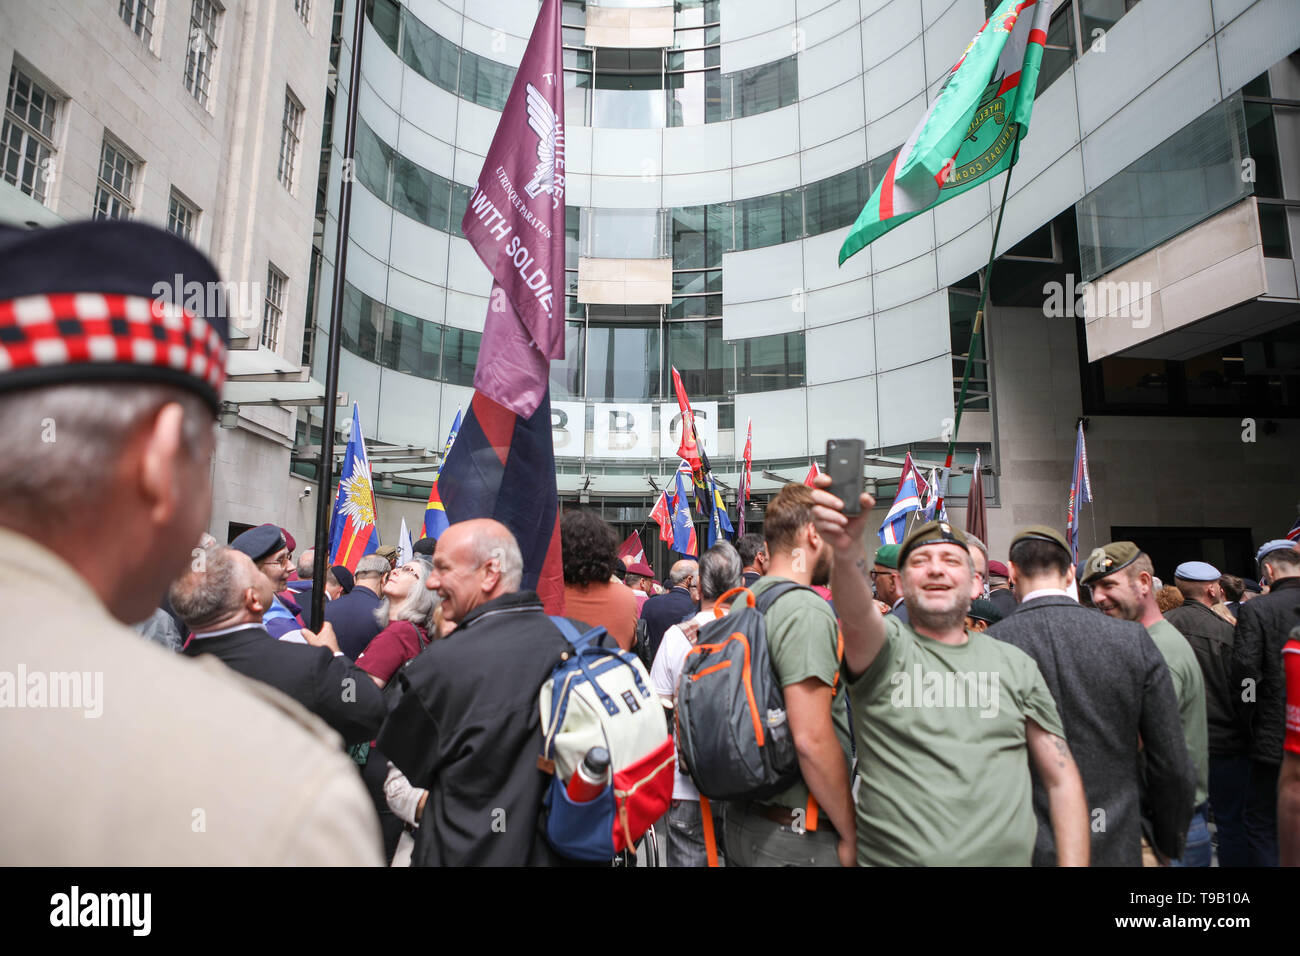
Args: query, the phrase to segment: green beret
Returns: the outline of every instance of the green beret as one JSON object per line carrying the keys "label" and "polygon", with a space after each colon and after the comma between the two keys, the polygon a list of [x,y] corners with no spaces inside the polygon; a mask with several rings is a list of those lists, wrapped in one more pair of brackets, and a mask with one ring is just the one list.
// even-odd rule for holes
{"label": "green beret", "polygon": [[884,544],[879,547],[875,553],[874,563],[884,567],[896,570],[898,567],[899,546],[895,544]]}
{"label": "green beret", "polygon": [[1129,541],[1111,542],[1093,550],[1084,564],[1083,576],[1080,583],[1089,584],[1108,576],[1128,566],[1137,560],[1142,553],[1135,543]]}
{"label": "green beret", "polygon": [[910,552],[919,547],[933,544],[950,543],[958,545],[969,552],[969,547],[964,534],[945,521],[931,521],[916,528],[905,538],[899,550],[898,557],[899,567],[905,561]]}
{"label": "green beret", "polygon": [[1012,539],[1010,547],[1013,550],[1017,543],[1023,540],[1041,540],[1050,542],[1060,546],[1069,556],[1070,547],[1062,534],[1050,526],[1041,525],[1027,527],[1018,532]]}

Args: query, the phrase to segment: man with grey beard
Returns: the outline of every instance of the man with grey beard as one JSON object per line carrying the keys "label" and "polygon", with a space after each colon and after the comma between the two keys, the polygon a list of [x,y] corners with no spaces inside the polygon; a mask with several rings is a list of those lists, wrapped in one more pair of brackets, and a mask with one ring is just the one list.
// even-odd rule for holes
{"label": "man with grey beard", "polygon": [[830,477],[815,478],[816,530],[834,555],[831,585],[844,636],[844,673],[852,700],[858,761],[857,818],[858,864],[885,866],[948,865],[979,866],[1030,865],[1037,827],[1032,803],[1031,764],[1049,794],[1049,809],[1060,865],[1088,865],[1089,854],[1087,802],[1053,699],[1034,660],[1020,650],[963,627],[976,577],[965,535],[942,520],[917,527],[899,547],[899,569],[910,622],[880,614],[871,593],[863,538],[875,500],[863,492],[859,515],[845,515],[841,500],[828,492]]}

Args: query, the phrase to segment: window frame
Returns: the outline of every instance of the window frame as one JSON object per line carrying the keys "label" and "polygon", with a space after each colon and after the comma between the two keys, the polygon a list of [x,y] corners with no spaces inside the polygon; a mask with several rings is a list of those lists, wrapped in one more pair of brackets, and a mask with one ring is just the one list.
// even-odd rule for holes
{"label": "window frame", "polygon": [[[142,159],[105,130],[101,145],[101,153],[97,169],[97,175],[91,219],[133,219],[136,208],[135,196],[143,166]],[[110,150],[122,159],[121,174],[126,190],[104,178],[104,170],[107,159],[107,154]],[[126,215],[116,215],[106,209],[119,210],[126,209]],[[101,208],[101,195],[108,199],[108,208]],[[116,174],[118,168],[115,162],[113,168]]]}
{"label": "window frame", "polygon": [[[216,76],[216,60],[220,46],[219,41],[225,10],[217,0],[191,0],[191,7],[183,79],[186,91],[206,110],[211,111],[212,89]],[[200,36],[204,42],[199,43]]]}
{"label": "window frame", "polygon": [[[195,245],[201,213],[201,210],[173,185],[169,192],[167,224],[167,230]],[[174,227],[180,220],[173,212],[178,208],[189,215],[186,216],[187,227],[184,232],[177,231]]]}
{"label": "window frame", "polygon": [[264,296],[264,307],[261,333],[259,339],[260,344],[278,354],[280,349],[285,308],[285,291],[288,284],[288,277],[272,263],[268,260],[266,290]]}
{"label": "window frame", "polygon": [[277,178],[291,195],[295,195],[299,178],[297,174],[301,153],[305,108],[290,88],[286,85],[284,109],[282,116],[280,148],[278,157]]}
{"label": "window frame", "polygon": [[[23,68],[15,57],[11,70],[0,128],[0,178],[41,204],[48,207],[50,196],[49,184],[54,178],[50,161],[55,157],[58,151],[55,141],[63,97],[50,91],[48,85]],[[48,119],[48,132],[33,126],[31,119],[33,91],[39,91],[47,105],[40,110],[41,119]],[[19,115],[14,107],[19,79],[26,81],[28,89],[26,115]],[[14,178],[10,179],[8,168],[11,153],[17,158]],[[31,193],[22,185],[29,165],[31,165]],[[18,144],[11,147],[10,140],[14,130],[18,131]]]}

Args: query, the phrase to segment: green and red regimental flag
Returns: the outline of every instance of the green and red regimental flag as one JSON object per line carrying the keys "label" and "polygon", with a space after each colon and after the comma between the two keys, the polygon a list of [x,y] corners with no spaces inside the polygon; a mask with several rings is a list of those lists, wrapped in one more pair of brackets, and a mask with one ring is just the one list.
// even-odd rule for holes
{"label": "green and red regimental flag", "polygon": [[956,62],[930,108],[900,150],[854,224],[838,253],[840,264],[880,236],[934,206],[992,178],[1010,167],[1019,141],[1027,134],[1052,5],[1051,0],[1003,0]]}

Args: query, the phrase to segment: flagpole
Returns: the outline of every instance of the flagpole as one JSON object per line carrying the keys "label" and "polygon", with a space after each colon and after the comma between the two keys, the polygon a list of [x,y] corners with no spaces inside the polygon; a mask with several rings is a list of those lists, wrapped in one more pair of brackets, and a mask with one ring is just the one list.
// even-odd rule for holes
{"label": "flagpole", "polygon": [[[1000,203],[989,257],[981,284],[981,292],[968,349],[958,401],[954,416],[954,425],[949,441],[944,469],[951,471],[961,421],[969,385],[976,347],[981,342],[983,316],[991,281],[1005,205],[1009,191],[1010,176],[1018,159],[1019,139],[1017,135],[1004,184],[1004,189]],[[936,511],[944,504],[940,497]]]}
{"label": "flagpole", "polygon": [[[333,451],[340,355],[340,343],[350,217],[352,175],[345,174],[341,178],[330,318],[317,488],[312,599],[309,611],[311,628],[318,631],[323,623],[325,595],[325,577],[328,567],[330,520],[333,504],[330,492],[333,481]],[[354,158],[357,120],[358,89],[361,69],[361,50],[364,22],[364,3],[356,0],[343,151],[346,174]]]}

